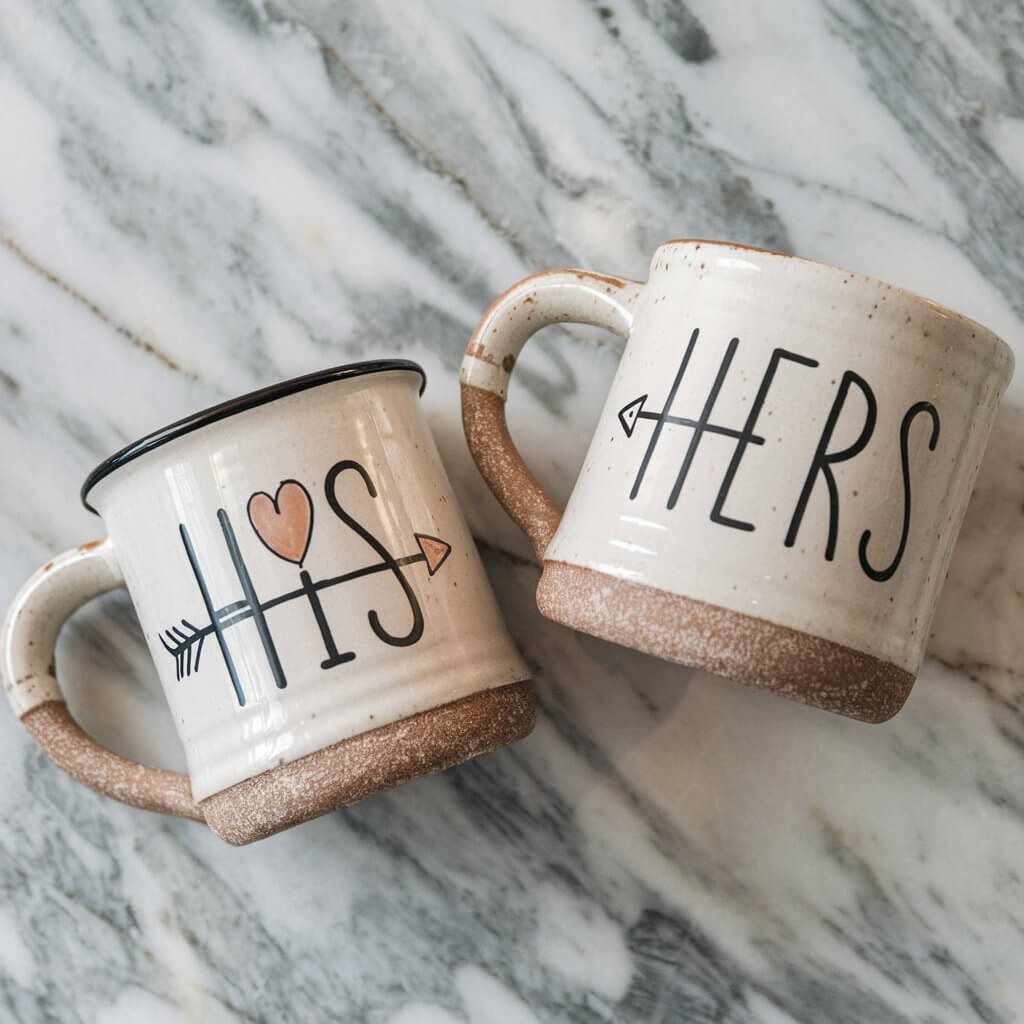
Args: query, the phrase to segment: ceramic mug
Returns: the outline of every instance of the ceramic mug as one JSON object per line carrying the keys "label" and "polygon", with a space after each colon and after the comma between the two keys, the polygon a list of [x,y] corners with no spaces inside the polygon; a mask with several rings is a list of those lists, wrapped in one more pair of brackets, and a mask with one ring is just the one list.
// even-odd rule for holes
{"label": "ceramic mug", "polygon": [[[933,613],[1000,398],[1013,372],[1008,346],[986,328],[923,298],[855,273],[769,251],[700,240],[680,240],[657,249],[645,284],[578,270],[542,272],[515,285],[491,306],[472,337],[462,368],[463,420],[471,452],[490,488],[531,539],[544,566],[536,598],[543,614],[576,629],[866,721],[882,722],[902,707],[920,667]],[[509,437],[504,408],[509,377],[524,342],[544,325],[569,321],[603,326],[627,341],[586,457],[564,514],[532,476]]]}
{"label": "ceramic mug", "polygon": [[[65,771],[99,791],[130,804],[201,820],[230,843],[244,844],[423,774],[439,770],[527,735],[536,719],[529,672],[505,628],[419,406],[424,374],[415,363],[396,360],[358,363],[293,380],[220,405],[145,437],[97,467],[82,487],[83,502],[102,516],[109,536],[54,558],[26,583],[15,599],[0,633],[1,674],[15,712],[47,754]],[[60,624],[84,601],[119,586],[128,587],[187,756],[189,776],[128,762],[90,740],[71,718],[58,688],[53,655]]]}

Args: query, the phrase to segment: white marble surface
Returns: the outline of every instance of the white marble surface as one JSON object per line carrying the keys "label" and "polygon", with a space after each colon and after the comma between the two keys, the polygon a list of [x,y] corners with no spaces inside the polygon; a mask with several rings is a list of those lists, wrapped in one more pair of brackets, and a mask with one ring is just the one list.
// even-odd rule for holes
{"label": "white marble surface", "polygon": [[[905,710],[889,724],[870,728],[576,635],[541,619],[531,602],[537,575],[524,542],[486,493],[464,449],[457,414],[456,366],[474,323],[493,296],[528,271],[568,264],[639,277],[659,240],[692,234],[776,247],[877,275],[932,296],[992,326],[1024,355],[1024,4],[953,0],[779,0],[770,4],[659,0],[330,4],[324,2],[140,4],[134,0],[5,1],[0,21],[0,599],[52,553],[102,532],[75,494],[91,465],[137,435],[205,404],[299,372],[380,353],[412,356],[427,367],[430,418],[515,636],[535,668],[544,713],[536,734],[518,746],[242,850],[230,849],[200,827],[119,806],[80,787],[50,766],[9,714],[0,715],[0,1018],[21,1021],[332,1020],[395,1024],[589,1022],[1022,1022],[1024,1017],[1024,373],[1010,389],[955,558],[922,677]],[[88,607],[66,632],[60,654],[74,711],[94,734],[126,754],[177,767],[182,758],[126,597]],[[566,495],[616,357],[616,342],[595,332],[547,333],[527,350],[509,412],[519,441],[552,491]]]}

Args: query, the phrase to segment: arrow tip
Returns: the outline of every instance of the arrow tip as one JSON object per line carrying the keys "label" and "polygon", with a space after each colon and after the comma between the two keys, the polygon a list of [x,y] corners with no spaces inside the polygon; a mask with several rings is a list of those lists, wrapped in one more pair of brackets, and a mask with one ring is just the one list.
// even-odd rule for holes
{"label": "arrow tip", "polygon": [[644,394],[623,407],[618,413],[618,417],[627,437],[631,437],[638,418],[648,395]]}
{"label": "arrow tip", "polygon": [[436,537],[427,534],[415,533],[414,537],[426,562],[429,576],[433,576],[450,555],[452,549],[450,544]]}

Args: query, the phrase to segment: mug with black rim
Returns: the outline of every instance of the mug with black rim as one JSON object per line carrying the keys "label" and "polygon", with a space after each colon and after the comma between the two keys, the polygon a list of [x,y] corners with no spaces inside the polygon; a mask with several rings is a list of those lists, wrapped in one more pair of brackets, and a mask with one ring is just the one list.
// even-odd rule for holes
{"label": "mug with black rim", "polygon": [[[245,844],[376,792],[520,739],[531,730],[537,713],[528,669],[509,636],[417,400],[426,380],[421,367],[405,360],[382,360],[339,367],[279,384],[206,410],[149,435],[97,466],[81,489],[86,507],[101,514],[109,535],[55,557],[26,582],[14,600],[0,632],[0,673],[13,710],[57,765],[94,789],[130,804],[204,821],[229,843]],[[53,651],[62,622],[85,601],[121,585],[128,588],[186,753],[189,775],[134,764],[96,744],[74,723],[58,687]]]}
{"label": "mug with black rim", "polygon": [[[471,452],[492,491],[530,538],[543,565],[536,601],[544,615],[579,630],[866,721],[883,722],[902,706],[919,670],[935,607],[1001,396],[1013,372],[1012,350],[990,330],[929,300],[863,275],[771,251],[698,239],[671,241],[657,249],[645,284],[578,269],[540,272],[511,287],[489,308],[469,343],[461,372],[464,427]],[[504,408],[510,376],[525,341],[541,327],[569,321],[606,327],[626,340],[624,352],[564,513],[536,481],[509,436]]]}

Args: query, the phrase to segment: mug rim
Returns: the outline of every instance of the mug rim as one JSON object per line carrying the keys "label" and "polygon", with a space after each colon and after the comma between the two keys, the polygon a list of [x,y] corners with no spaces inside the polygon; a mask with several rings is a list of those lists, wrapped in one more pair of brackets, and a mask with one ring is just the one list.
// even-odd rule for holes
{"label": "mug rim", "polygon": [[746,250],[768,256],[810,265],[833,273],[857,278],[861,283],[891,289],[911,301],[943,316],[951,318],[974,331],[983,333],[1010,359],[1011,373],[1015,362],[1014,350],[1000,335],[980,322],[917,292],[858,271],[849,270],[830,263],[799,256],[788,252],[740,243],[704,238],[674,238],[661,243],[656,249],[656,253],[669,246],[694,245],[698,248],[702,245],[723,249]]}
{"label": "mug rim", "polygon": [[95,485],[126,464],[155,449],[204,427],[237,414],[314,387],[327,383],[342,381],[380,372],[405,371],[417,373],[421,379],[419,394],[423,395],[426,385],[426,373],[419,364],[411,360],[397,358],[359,361],[336,366],[289,379],[257,389],[205,408],[147,434],[119,450],[104,460],[89,473],[80,490],[80,499],[87,510],[95,514],[100,514],[88,501],[89,493]]}

